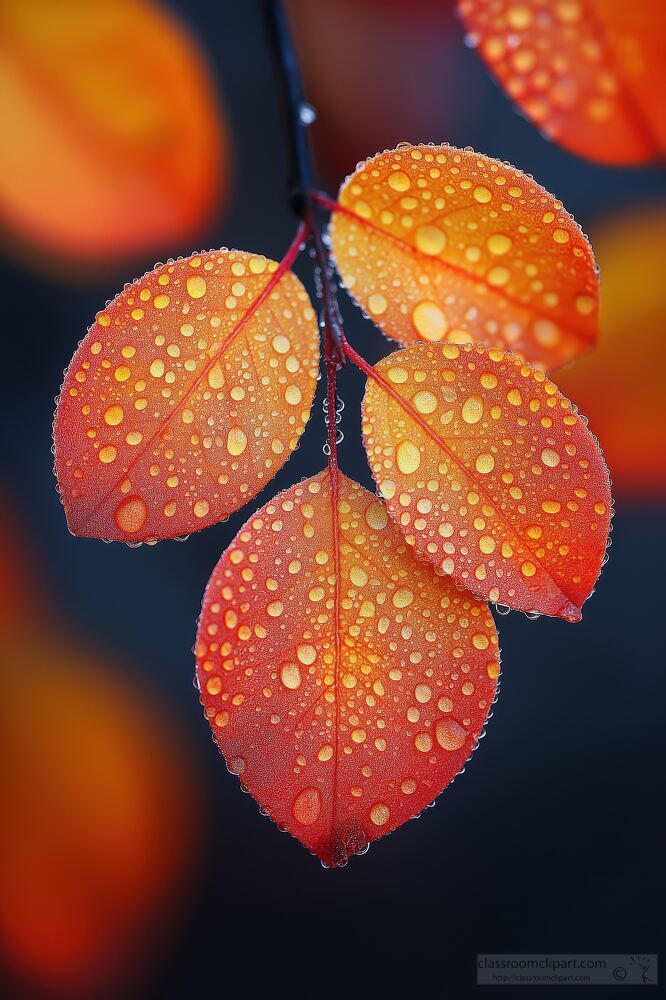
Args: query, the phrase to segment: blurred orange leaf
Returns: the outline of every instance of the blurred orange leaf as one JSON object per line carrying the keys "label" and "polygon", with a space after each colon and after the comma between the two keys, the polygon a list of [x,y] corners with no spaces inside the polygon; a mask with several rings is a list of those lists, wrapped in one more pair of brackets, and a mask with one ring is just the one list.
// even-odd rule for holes
{"label": "blurred orange leaf", "polygon": [[391,522],[382,501],[342,475],[326,471],[278,495],[248,520],[214,569],[205,595],[197,642],[198,673],[205,712],[227,764],[271,816],[330,867],[344,864],[349,856],[418,814],[460,771],[476,744],[494,697],[499,668],[496,630],[487,606],[415,559]]}
{"label": "blurred orange leaf", "polygon": [[593,346],[597,332],[598,280],[590,244],[571,216],[534,180],[513,167],[467,149],[461,151],[452,147],[401,144],[398,148],[367,160],[342,184],[331,227],[333,251],[339,271],[352,296],[385,334],[406,345],[419,341],[477,342],[489,346],[509,347],[532,362],[550,371]]}
{"label": "blurred orange leaf", "polygon": [[[3,809],[0,827],[0,957],[17,982],[50,996],[102,996],[144,975],[146,956],[169,935],[168,923],[184,904],[195,856],[191,847],[200,841],[200,790],[179,732],[153,692],[149,700],[135,680],[130,684],[119,667],[65,633],[53,615],[42,568],[25,563],[29,544],[11,504],[0,497],[5,535],[0,552],[0,794]],[[20,596],[15,596],[17,572],[20,576]]]}
{"label": "blurred orange leaf", "polygon": [[666,244],[666,206],[653,205],[608,218],[595,231],[595,244],[598,248],[603,277],[600,340],[594,353],[558,375],[558,382],[563,391],[577,399],[589,417],[591,426],[602,442],[615,489],[626,496],[656,499],[666,495],[666,466],[662,459],[663,443],[663,377],[659,359],[662,349],[664,317],[666,313],[666,288],[663,275],[663,257]]}
{"label": "blurred orange leaf", "polygon": [[0,831],[0,949],[16,976],[56,994],[88,996],[114,982],[139,975],[147,944],[154,940],[163,921],[163,906],[184,888],[197,823],[197,796],[178,741],[158,711],[99,659],[40,620],[38,627],[3,629],[0,638],[3,665],[0,732],[0,792],[4,808]]}
{"label": "blurred orange leaf", "polygon": [[608,473],[596,440],[572,405],[543,374],[512,355],[468,345],[416,345],[380,361],[375,367],[377,379],[369,379],[364,402],[363,436],[371,470],[391,514],[415,550],[472,592],[519,610],[580,620],[582,607],[598,577],[606,549],[611,513],[611,500]]}
{"label": "blurred orange leaf", "polygon": [[213,88],[199,51],[182,25],[158,5],[144,0],[100,0],[94,3],[68,0],[52,3],[47,0],[5,0],[0,7],[0,112],[5,136],[0,172],[0,222],[22,240],[42,250],[86,263],[133,255],[177,244],[201,229],[227,184],[228,158],[225,129]]}
{"label": "blurred orange leaf", "polygon": [[662,160],[666,149],[666,72],[663,54],[663,43],[666,30],[666,4],[658,0],[459,0],[460,12],[483,57],[511,98],[547,135],[575,153],[598,162],[624,164]]}
{"label": "blurred orange leaf", "polygon": [[276,474],[295,448],[308,419],[318,376],[318,325],[306,291],[287,266],[245,252],[219,250],[159,266],[123,290],[97,319],[80,345],[65,376],[54,424],[56,471],[70,531],[78,535],[134,542],[179,536],[218,522],[246,503]]}

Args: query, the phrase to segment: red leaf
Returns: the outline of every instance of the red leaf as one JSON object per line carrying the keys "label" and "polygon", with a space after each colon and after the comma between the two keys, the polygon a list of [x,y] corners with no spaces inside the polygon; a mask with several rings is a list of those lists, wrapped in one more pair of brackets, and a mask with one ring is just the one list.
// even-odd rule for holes
{"label": "red leaf", "polygon": [[493,700],[499,668],[496,630],[486,605],[437,575],[428,565],[415,560],[378,499],[340,474],[331,480],[328,470],[278,495],[248,520],[213,571],[204,600],[197,641],[198,675],[205,712],[227,764],[280,826],[287,829],[329,866],[343,865],[349,856],[417,814],[450,783],[473,751]]}
{"label": "red leaf", "polygon": [[509,354],[467,345],[417,345],[386,357],[375,366],[376,379],[369,379],[363,405],[363,436],[371,469],[391,514],[414,549],[474,593],[516,609],[578,620],[599,574],[606,548],[611,514],[610,482],[598,444],[573,406],[542,373]]}
{"label": "red leaf", "polygon": [[219,250],[163,265],[126,287],[95,321],[73,358],[64,381],[54,425],[56,471],[70,531],[78,535],[135,542],[180,536],[216,523],[245,504],[275,475],[294,449],[308,419],[318,374],[318,330],[314,312],[302,284],[285,266],[246,252]]}
{"label": "red leaf", "polygon": [[639,163],[662,159],[666,148],[666,74],[662,48],[666,26],[666,5],[660,0],[563,0],[551,3],[538,0],[459,0],[459,10],[483,57],[508,94],[546,134],[576,154],[605,163]]}
{"label": "red leaf", "polygon": [[577,224],[558,202],[531,178],[511,166],[475,152],[446,146],[404,145],[366,160],[342,185],[330,231],[337,267],[352,296],[384,333],[405,345],[420,342],[480,343],[489,347],[509,348],[548,371],[593,347],[597,333],[598,278],[591,246]]}

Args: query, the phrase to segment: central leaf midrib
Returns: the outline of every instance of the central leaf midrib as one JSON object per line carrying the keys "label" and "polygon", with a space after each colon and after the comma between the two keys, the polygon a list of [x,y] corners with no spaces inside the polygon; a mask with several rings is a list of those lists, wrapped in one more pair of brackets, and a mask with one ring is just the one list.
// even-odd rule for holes
{"label": "central leaf midrib", "polygon": [[339,704],[340,690],[341,648],[340,595],[341,571],[340,532],[338,503],[340,475],[336,469],[332,477],[330,467],[328,473],[330,492],[332,542],[334,565],[334,631],[333,635],[335,659],[334,682],[334,743],[331,818],[330,851],[331,859],[335,863],[335,847],[336,813],[338,786],[340,708]]}
{"label": "central leaf midrib", "polygon": [[[417,247],[412,245],[399,236],[364,218],[345,205],[340,203],[341,214],[351,218],[358,224],[393,242],[403,253],[415,256],[422,260],[437,264],[471,282],[483,285],[492,294],[528,312],[536,319],[552,319],[554,314],[547,314],[540,311],[532,304],[523,302],[518,298],[492,285],[482,275],[477,275],[454,263],[440,256],[432,256],[424,253]],[[587,343],[593,343],[595,339],[594,335],[585,330],[572,326],[569,322],[556,317],[564,332]]]}
{"label": "central leaf midrib", "polygon": [[249,320],[255,315],[287,271],[282,271],[278,268],[247,308],[215,354],[209,360],[200,373],[193,381],[175,406],[161,422],[124,470],[121,476],[115,480],[95,506],[88,513],[81,523],[80,528],[88,523],[105,504],[129,473],[146,454],[155,441],[163,434],[173,420],[188,402],[206,377],[224,355]]}
{"label": "central leaf midrib", "polygon": [[[375,367],[378,377],[378,382],[390,396],[396,400],[410,417],[431,439],[470,480],[487,501],[518,546],[526,550],[538,564],[566,600],[577,608],[579,604],[562,586],[533,551],[530,545],[518,538],[515,528],[510,524],[500,509],[477,477],[434,430],[429,424],[414,411],[408,402],[398,391],[393,389]],[[365,411],[365,398],[362,406]]]}

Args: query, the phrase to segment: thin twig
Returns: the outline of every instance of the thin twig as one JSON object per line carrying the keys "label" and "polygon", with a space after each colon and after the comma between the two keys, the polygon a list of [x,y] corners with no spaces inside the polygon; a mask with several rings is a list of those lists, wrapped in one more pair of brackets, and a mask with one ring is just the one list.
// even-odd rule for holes
{"label": "thin twig", "polygon": [[283,114],[289,137],[290,171],[290,193],[293,208],[299,217],[304,218],[309,208],[309,193],[313,186],[313,162],[307,130],[310,106],[305,101],[299,68],[281,0],[263,0],[263,8],[276,72],[280,84],[279,91]]}
{"label": "thin twig", "polygon": [[327,248],[324,241],[322,207],[314,196],[314,172],[313,159],[307,129],[313,118],[312,107],[305,101],[298,63],[281,0],[262,0],[273,57],[280,86],[281,101],[289,139],[290,171],[289,186],[292,208],[308,226],[314,254],[318,292],[322,301],[322,327],[324,331],[324,352],[326,360],[333,360],[337,367],[344,365],[343,338],[336,286]]}

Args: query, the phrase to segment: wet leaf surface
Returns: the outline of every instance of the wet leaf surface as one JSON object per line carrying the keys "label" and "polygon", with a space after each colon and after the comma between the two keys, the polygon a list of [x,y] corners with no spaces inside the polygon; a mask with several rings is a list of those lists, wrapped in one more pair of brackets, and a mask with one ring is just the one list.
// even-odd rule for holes
{"label": "wet leaf surface", "polygon": [[480,53],[513,101],[548,136],[576,154],[604,163],[629,164],[662,160],[666,151],[666,112],[663,97],[666,87],[663,40],[666,29],[666,5],[660,0],[557,0],[553,3],[536,0],[459,0],[459,9],[472,40],[479,45]]}
{"label": "wet leaf surface", "polygon": [[332,246],[338,269],[351,295],[386,335],[406,345],[420,341],[464,343],[476,342],[489,347],[509,348],[548,371],[593,347],[597,335],[598,279],[590,243],[561,203],[528,176],[508,165],[474,152],[451,147],[401,144],[398,148],[367,160],[342,185],[338,199],[342,209],[334,213],[331,228]]}
{"label": "wet leaf surface", "polygon": [[496,630],[487,605],[437,575],[427,563],[417,561],[391,521],[382,502],[346,477],[326,471],[280,494],[252,516],[223,555],[208,583],[197,640],[198,675],[205,712],[228,766],[281,827],[289,831],[329,866],[343,865],[349,857],[419,813],[450,783],[473,751],[493,700],[499,668]]}
{"label": "wet leaf surface", "polygon": [[308,419],[318,374],[318,326],[307,293],[294,274],[262,256],[239,251],[218,250],[159,266],[123,290],[96,320],[74,356],[65,377],[54,424],[56,471],[70,530],[75,534],[131,542],[177,537],[218,522],[249,501],[278,471],[296,446]]}
{"label": "wet leaf surface", "polygon": [[382,384],[369,378],[364,401],[363,436],[370,467],[391,514],[411,546],[443,572],[473,592],[514,609],[579,620],[583,604],[597,581],[605,553],[611,514],[610,480],[599,446],[575,408],[540,371],[501,351],[451,345],[416,345],[380,361],[375,367]]}

